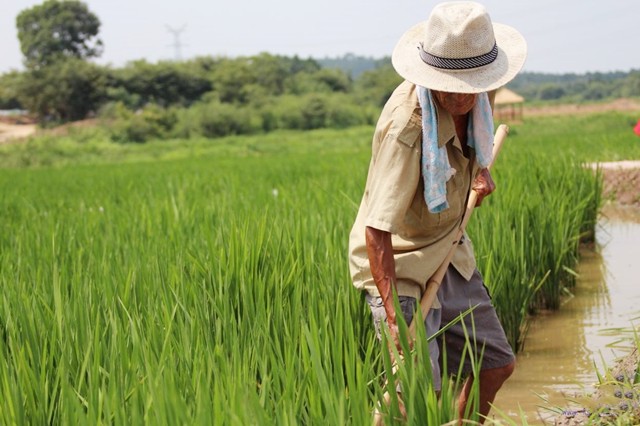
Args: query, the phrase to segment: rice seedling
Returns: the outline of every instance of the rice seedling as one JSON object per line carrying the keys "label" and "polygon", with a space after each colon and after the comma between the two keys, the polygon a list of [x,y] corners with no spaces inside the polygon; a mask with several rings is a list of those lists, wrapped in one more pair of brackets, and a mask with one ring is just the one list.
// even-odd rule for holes
{"label": "rice seedling", "polygon": [[[146,147],[107,148],[96,141],[72,147],[72,154],[60,152],[56,143],[2,149],[1,163],[7,166],[52,164],[60,167],[0,170],[0,338],[0,422],[4,424],[78,423],[83,424],[370,424],[372,412],[384,391],[382,378],[390,364],[375,335],[367,305],[351,285],[347,269],[347,238],[361,194],[368,162],[369,128],[344,131],[284,132],[268,136],[151,144]],[[481,269],[491,287],[496,306],[514,348],[521,344],[529,313],[541,306],[555,307],[562,288],[572,282],[579,238],[592,227],[598,204],[599,179],[577,163],[537,147],[517,128],[495,170],[499,191],[487,200],[469,226]],[[413,408],[408,423],[453,421],[456,383],[446,378],[440,398],[428,387],[427,362],[415,362],[398,371],[407,403]],[[418,359],[427,359],[426,346],[416,345]]]}

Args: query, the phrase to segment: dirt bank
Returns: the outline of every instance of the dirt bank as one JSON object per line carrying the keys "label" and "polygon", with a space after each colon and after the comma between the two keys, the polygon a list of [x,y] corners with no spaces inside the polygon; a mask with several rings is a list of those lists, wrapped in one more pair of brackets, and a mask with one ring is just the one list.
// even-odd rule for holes
{"label": "dirt bank", "polygon": [[636,383],[640,358],[639,350],[635,349],[619,360],[603,377],[603,382],[594,394],[590,396],[590,400],[585,402],[585,408],[567,410],[555,420],[554,426],[575,426],[590,425],[595,426],[632,424],[637,425],[640,418],[640,386]]}
{"label": "dirt bank", "polygon": [[36,124],[13,124],[0,122],[0,144],[18,141],[26,138],[30,136],[35,133],[36,129]]}
{"label": "dirt bank", "polygon": [[523,111],[523,116],[525,117],[564,115],[578,115],[612,111],[631,112],[636,111],[640,113],[640,101],[625,98],[621,98],[609,102],[603,103],[575,104],[550,105],[540,106],[528,106],[525,104]]}
{"label": "dirt bank", "polygon": [[640,161],[622,161],[618,162],[593,163],[589,165],[594,169],[598,167],[601,169],[603,176],[603,190],[605,199],[616,202],[623,205],[630,205],[640,207]]}

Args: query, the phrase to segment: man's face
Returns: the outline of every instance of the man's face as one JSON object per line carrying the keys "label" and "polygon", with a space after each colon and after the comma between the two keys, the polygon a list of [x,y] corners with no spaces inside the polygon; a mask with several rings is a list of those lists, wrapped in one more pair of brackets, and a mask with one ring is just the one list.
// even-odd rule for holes
{"label": "man's face", "polygon": [[439,104],[443,108],[453,115],[463,115],[468,113],[472,109],[476,102],[477,94],[452,93],[432,90],[432,94]]}

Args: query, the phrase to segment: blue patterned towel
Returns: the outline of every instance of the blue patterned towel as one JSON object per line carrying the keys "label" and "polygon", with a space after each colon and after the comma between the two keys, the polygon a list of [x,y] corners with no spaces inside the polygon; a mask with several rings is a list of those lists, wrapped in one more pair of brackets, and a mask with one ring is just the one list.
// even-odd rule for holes
{"label": "blue patterned towel", "polygon": [[[422,112],[422,147],[421,166],[424,184],[424,194],[427,207],[431,213],[440,213],[449,207],[447,200],[446,183],[456,172],[449,164],[446,146],[439,148],[438,143],[438,135],[436,110],[430,90],[418,86],[418,97]],[[478,163],[483,169],[491,163],[494,136],[493,132],[494,126],[492,112],[487,93],[480,93],[470,114],[467,135],[467,144],[475,150]]]}

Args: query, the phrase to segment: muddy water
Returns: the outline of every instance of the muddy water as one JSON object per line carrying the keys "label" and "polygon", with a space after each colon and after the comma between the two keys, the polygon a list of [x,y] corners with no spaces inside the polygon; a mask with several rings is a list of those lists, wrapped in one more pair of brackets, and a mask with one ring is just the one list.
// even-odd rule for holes
{"label": "muddy water", "polygon": [[[512,419],[520,418],[520,409],[526,416],[528,424],[547,424],[554,415],[550,408],[557,407],[568,408],[577,407],[573,401],[593,389],[597,379],[596,371],[603,371],[605,365],[612,365],[615,360],[628,352],[628,342],[620,338],[632,336],[632,328],[640,322],[640,259],[637,255],[640,242],[640,209],[607,207],[604,211],[596,232],[596,250],[584,250],[578,271],[580,275],[573,296],[566,299],[559,311],[540,315],[534,320],[526,338],[524,350],[518,354],[516,371],[499,394],[495,402],[496,408]],[[500,419],[501,415],[494,411],[493,418]]]}

